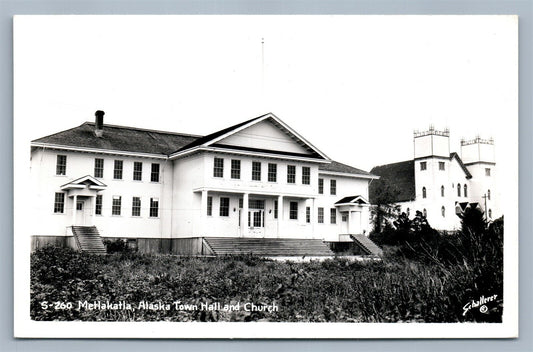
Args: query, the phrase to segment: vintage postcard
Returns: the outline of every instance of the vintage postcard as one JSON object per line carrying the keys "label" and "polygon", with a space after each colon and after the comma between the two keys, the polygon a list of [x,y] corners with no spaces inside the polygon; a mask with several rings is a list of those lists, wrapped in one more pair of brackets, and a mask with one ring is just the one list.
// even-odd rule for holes
{"label": "vintage postcard", "polygon": [[518,336],[518,17],[514,16],[15,16],[14,23],[15,337],[109,338],[501,338]]}

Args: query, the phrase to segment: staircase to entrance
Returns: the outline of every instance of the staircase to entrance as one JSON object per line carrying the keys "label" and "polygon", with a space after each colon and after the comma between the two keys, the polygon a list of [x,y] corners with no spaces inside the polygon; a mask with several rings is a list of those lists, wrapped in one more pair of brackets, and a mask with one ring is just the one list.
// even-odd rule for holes
{"label": "staircase to entrance", "polygon": [[213,237],[203,237],[204,247],[218,256],[223,255],[250,254],[266,257],[317,256],[333,256],[334,254],[326,243],[319,239],[299,239],[277,238],[235,238]]}
{"label": "staircase to entrance", "polygon": [[367,252],[366,254],[370,255],[374,255],[381,256],[383,253],[382,249],[378,246],[366,236],[362,234],[358,234],[354,235],[350,235],[350,237],[363,251]]}
{"label": "staircase to entrance", "polygon": [[89,253],[98,254],[105,254],[106,250],[101,237],[96,227],[97,226],[72,226],[72,232],[79,250]]}

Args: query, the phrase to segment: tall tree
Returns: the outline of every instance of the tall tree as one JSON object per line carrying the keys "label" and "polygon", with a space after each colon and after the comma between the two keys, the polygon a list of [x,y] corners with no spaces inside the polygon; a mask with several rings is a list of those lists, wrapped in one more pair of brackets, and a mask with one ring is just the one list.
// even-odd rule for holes
{"label": "tall tree", "polygon": [[396,219],[397,216],[400,210],[400,206],[396,204],[396,200],[400,192],[400,190],[394,185],[384,179],[380,179],[372,182],[376,182],[373,197],[373,206],[371,211],[373,227],[374,232],[380,233],[386,224],[390,224],[392,219]]}

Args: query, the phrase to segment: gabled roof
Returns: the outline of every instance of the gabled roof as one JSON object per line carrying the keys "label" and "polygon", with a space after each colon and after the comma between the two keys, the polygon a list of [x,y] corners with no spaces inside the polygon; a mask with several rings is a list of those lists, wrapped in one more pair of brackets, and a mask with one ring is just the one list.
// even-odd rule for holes
{"label": "gabled roof", "polygon": [[467,179],[473,178],[472,177],[472,176],[468,169],[466,167],[457,153],[453,152],[451,153],[450,154],[450,160],[454,159],[454,158],[458,161],[459,165],[465,173]]}
{"label": "gabled roof", "polygon": [[31,141],[35,144],[40,144],[65,146],[100,149],[116,151],[135,152],[153,154],[167,155],[179,148],[190,143],[200,137],[196,135],[183,134],[112,125],[104,125],[104,131],[103,136],[99,138],[94,135],[94,123],[90,122],[85,122],[80,126],[44,137]]}
{"label": "gabled roof", "polygon": [[380,189],[385,183],[390,185],[396,190],[396,198],[392,201],[397,202],[402,202],[416,199],[414,164],[414,159],[406,161],[378,166],[374,167],[370,172],[373,174],[380,176],[380,180],[370,183],[369,190],[369,196],[371,204],[375,204],[375,200]]}
{"label": "gabled roof", "polygon": [[[182,152],[186,152],[197,147],[216,147],[226,149],[236,149],[240,150],[247,149],[250,151],[271,152],[270,150],[266,150],[250,148],[245,148],[237,146],[223,144],[218,142],[244,129],[252,126],[264,120],[268,120],[279,129],[292,138],[297,143],[308,150],[308,154],[296,155],[319,159],[330,160],[328,157],[301,136],[272,113],[268,113],[260,116],[237,124],[215,132],[203,137],[199,138],[184,146],[172,153],[171,157]],[[280,151],[274,151],[274,153],[280,154]],[[286,152],[281,152],[281,154],[291,154]]]}
{"label": "gabled roof", "polygon": [[358,175],[373,176],[377,175],[372,172],[368,172],[342,163],[338,162],[332,160],[331,163],[327,164],[321,164],[319,167],[319,171],[329,172],[344,173]]}
{"label": "gabled roof", "polygon": [[356,204],[369,204],[369,203],[363,196],[359,195],[354,195],[356,196],[351,196],[345,197],[334,203],[336,205]]}
{"label": "gabled roof", "polygon": [[[79,126],[44,137],[32,141],[32,146],[39,147],[67,147],[123,152],[128,152],[158,155],[165,157],[180,151],[186,151],[204,145],[208,145],[212,147],[282,155],[320,159],[324,162],[320,167],[320,171],[340,173],[365,176],[371,178],[375,177],[371,173],[331,160],[273,114],[269,113],[237,124],[205,136],[144,129],[124,126],[104,125],[102,138],[94,135],[95,126],[94,122],[86,122]],[[311,153],[308,154],[293,153],[285,151],[276,151],[225,145],[217,142],[231,134],[266,119],[271,119],[270,121],[288,134]]]}
{"label": "gabled roof", "polygon": [[258,121],[266,115],[266,114],[234,125],[221,130],[217,131],[205,136],[196,139],[190,143],[179,148],[173,152],[177,152],[187,150],[193,148],[197,146],[203,145],[213,141],[220,137],[237,130],[239,128],[255,121]]}
{"label": "gabled roof", "polygon": [[100,190],[104,189],[108,186],[102,182],[94,177],[90,175],[86,175],[60,186],[61,190],[78,189],[82,189],[88,187],[89,189]]}

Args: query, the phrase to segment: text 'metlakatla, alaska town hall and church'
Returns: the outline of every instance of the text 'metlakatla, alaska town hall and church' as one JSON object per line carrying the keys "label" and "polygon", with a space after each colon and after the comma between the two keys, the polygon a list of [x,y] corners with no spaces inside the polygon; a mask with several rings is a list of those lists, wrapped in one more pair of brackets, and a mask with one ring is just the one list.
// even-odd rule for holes
{"label": "text 'metlakatla, alaska town hall and church'", "polygon": [[[355,243],[367,254],[379,254],[379,249],[366,237],[371,229],[370,218],[369,185],[381,175],[390,178],[396,165],[375,167],[371,173],[332,160],[274,114],[269,113],[204,136],[104,124],[104,111],[96,111],[96,120],[31,142],[31,172],[33,215],[32,249],[51,244],[68,246],[89,251],[104,251],[101,238],[126,239],[141,251],[193,255],[212,255],[264,250],[263,255],[299,254],[318,255],[333,254],[329,249],[344,243]],[[407,199],[398,200],[412,211],[425,209],[430,223],[444,229],[458,225],[457,211],[474,202],[485,206],[495,163],[491,144],[478,139],[464,146],[469,160],[464,163],[456,153],[449,153],[448,135],[430,132],[415,138],[415,158],[398,166],[403,176],[396,179],[405,183]],[[498,213],[495,203],[490,210],[492,216]]]}

